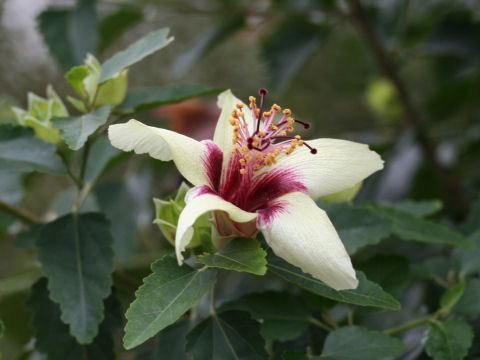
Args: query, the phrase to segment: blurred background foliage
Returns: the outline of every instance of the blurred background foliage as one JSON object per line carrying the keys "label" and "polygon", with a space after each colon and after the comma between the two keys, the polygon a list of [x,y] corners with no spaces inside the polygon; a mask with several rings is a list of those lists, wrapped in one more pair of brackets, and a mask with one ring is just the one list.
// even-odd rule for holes
{"label": "blurred background foliage", "polygon": [[[129,90],[188,82],[218,88],[230,88],[243,100],[265,87],[271,90],[270,99],[293,109],[295,117],[313,124],[308,137],[334,137],[369,143],[386,160],[386,169],[364,183],[356,201],[374,200],[385,202],[407,199],[440,199],[444,206],[435,218],[450,224],[460,223],[466,218],[480,187],[480,3],[475,0],[350,0],[174,0],[157,1],[78,0],[3,0],[0,4],[0,123],[16,122],[10,106],[27,107],[27,91],[43,96],[49,83],[58,93],[74,95],[63,76],[70,67],[82,64],[87,52],[103,61],[149,31],[168,26],[176,39],[173,44],[130,70]],[[114,273],[122,297],[122,284],[128,288],[139,286],[137,274],[147,274],[149,261],[167,246],[158,230],[151,225],[154,210],[152,196],[163,198],[177,188],[181,180],[171,165],[136,156],[123,163],[104,178],[84,206],[105,212],[112,223],[117,261],[125,264],[124,270]],[[22,229],[20,223],[0,212],[0,317],[11,331],[1,342],[5,359],[15,358],[25,349],[31,349],[28,311],[23,306],[28,288],[39,275],[34,253],[18,250],[10,239]],[[67,178],[35,173],[26,175],[0,172],[0,198],[8,203],[20,205],[39,217],[53,218],[69,209],[73,185]],[[136,118],[150,124],[166,126],[201,139],[211,137],[218,113],[215,104],[215,94],[143,112]],[[403,244],[405,256],[426,257],[439,250],[435,248],[408,250]],[[16,247],[28,248],[28,236],[17,240]],[[388,241],[378,251],[401,246]],[[417,301],[414,287],[408,289],[412,303]],[[366,313],[367,321],[380,321],[375,315]],[[442,266],[441,260],[428,264],[436,269]],[[361,253],[367,259],[375,253]],[[365,272],[376,273],[366,265]]]}

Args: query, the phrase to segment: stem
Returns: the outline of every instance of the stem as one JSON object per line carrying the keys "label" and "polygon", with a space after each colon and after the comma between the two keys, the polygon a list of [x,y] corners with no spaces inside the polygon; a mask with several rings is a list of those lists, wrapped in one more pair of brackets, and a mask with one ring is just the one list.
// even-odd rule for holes
{"label": "stem", "polygon": [[399,75],[398,70],[381,45],[375,33],[364,8],[359,0],[349,0],[348,2],[351,14],[364,38],[367,45],[378,65],[395,87],[398,95],[399,100],[404,109],[407,124],[415,130],[416,134],[416,138],[426,158],[439,181],[444,188],[450,204],[457,214],[461,217],[465,217],[468,212],[468,203],[459,184],[458,179],[439,162],[436,156],[434,147],[430,142],[426,134],[421,117],[414,107],[406,87]]}
{"label": "stem", "polygon": [[40,223],[40,219],[26,210],[0,200],[0,211],[2,211],[18,219],[27,224],[31,224]]}
{"label": "stem", "polygon": [[405,331],[418,326],[429,322],[435,319],[435,315],[434,314],[430,314],[430,315],[425,316],[397,326],[391,328],[384,331],[385,334],[390,335]]}
{"label": "stem", "polygon": [[90,141],[87,140],[87,141],[85,144],[81,165],[80,176],[82,182],[85,174],[88,157],[90,150]]}
{"label": "stem", "polygon": [[215,283],[212,287],[211,292],[210,310],[210,311],[212,315],[216,315],[216,311],[215,304],[216,300],[215,293]]}
{"label": "stem", "polygon": [[309,320],[309,323],[329,332],[333,331],[335,329],[333,329],[319,320],[314,317],[309,317],[308,322]]}
{"label": "stem", "polygon": [[76,184],[77,188],[81,188],[83,186],[82,182],[79,178],[74,175],[69,165],[69,163],[66,157],[65,156],[64,152],[60,151],[57,151],[57,153],[61,158],[62,161],[65,166],[66,169],[69,176],[75,184]]}

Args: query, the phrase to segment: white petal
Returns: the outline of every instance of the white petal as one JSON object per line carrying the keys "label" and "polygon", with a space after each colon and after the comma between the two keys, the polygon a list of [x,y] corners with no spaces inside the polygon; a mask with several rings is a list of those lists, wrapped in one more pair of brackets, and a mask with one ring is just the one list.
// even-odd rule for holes
{"label": "white petal", "polygon": [[192,238],[194,229],[193,226],[196,220],[202,215],[210,211],[217,210],[226,212],[232,220],[241,223],[252,221],[257,217],[256,213],[247,212],[224,200],[220,197],[211,193],[201,193],[203,187],[198,187],[191,189],[186,198],[187,202],[186,206],[180,215],[178,222],[175,241],[176,255],[180,266],[183,261],[182,253],[190,242]]}
{"label": "white petal", "polygon": [[233,128],[229,121],[232,111],[236,108],[236,104],[244,104],[244,112],[250,133],[253,133],[253,120],[251,111],[247,105],[246,105],[232,94],[231,90],[227,90],[219,94],[217,102],[217,106],[222,109],[215,131],[213,141],[221,149],[224,154],[223,163],[225,168],[228,162],[232,148]]}
{"label": "white petal", "polygon": [[125,151],[129,151],[133,150],[138,154],[148,153],[152,157],[164,161],[173,160],[183,177],[196,186],[208,183],[204,162],[202,157],[206,154],[207,149],[205,144],[183,135],[169,130],[148,126],[133,119],[123,124],[111,125],[108,130],[108,136],[113,146]]}
{"label": "white petal", "polygon": [[348,255],[337,233],[325,212],[319,208],[307,195],[299,192],[294,192],[279,197],[275,202],[276,206],[264,214],[260,212],[257,219],[257,225],[275,254],[337,290],[352,289],[356,288],[358,284],[355,273]]}
{"label": "white petal", "polygon": [[317,139],[308,142],[309,145],[317,149],[317,154],[311,154],[307,147],[298,147],[289,155],[284,155],[277,158],[277,166],[286,166],[291,167],[297,170],[300,179],[308,189],[311,197],[316,198],[341,191],[352,187],[373,173],[383,168],[383,161],[376,152],[369,150],[368,145],[358,143],[345,140],[331,139]]}

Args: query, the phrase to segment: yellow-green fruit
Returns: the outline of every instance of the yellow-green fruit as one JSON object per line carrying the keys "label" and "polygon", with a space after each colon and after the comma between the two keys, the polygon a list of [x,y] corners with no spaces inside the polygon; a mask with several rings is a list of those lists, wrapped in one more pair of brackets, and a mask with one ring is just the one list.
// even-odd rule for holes
{"label": "yellow-green fruit", "polygon": [[357,184],[350,188],[348,188],[339,192],[322,197],[320,199],[326,203],[341,202],[353,200],[361,188],[362,184],[362,182],[357,183]]}
{"label": "yellow-green fruit", "polygon": [[401,105],[398,99],[397,93],[395,88],[391,82],[384,78],[383,78],[372,81],[367,88],[366,97],[367,103],[370,108],[379,118],[382,122],[394,124],[399,122],[403,114]]}

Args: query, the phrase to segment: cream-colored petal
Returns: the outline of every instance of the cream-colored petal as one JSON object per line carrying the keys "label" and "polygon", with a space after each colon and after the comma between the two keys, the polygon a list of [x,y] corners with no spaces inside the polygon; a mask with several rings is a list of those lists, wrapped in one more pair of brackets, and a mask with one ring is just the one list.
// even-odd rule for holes
{"label": "cream-colored petal", "polygon": [[186,206],[180,215],[178,222],[175,240],[176,255],[180,266],[183,261],[182,253],[190,242],[194,231],[193,226],[196,220],[202,215],[208,212],[216,210],[221,211],[225,211],[233,221],[241,223],[252,221],[257,217],[256,213],[247,212],[224,200],[220,197],[211,193],[202,193],[204,187],[198,187],[190,190],[186,198],[187,202]]}
{"label": "cream-colored petal", "polygon": [[148,126],[138,121],[132,119],[125,123],[121,124],[111,125],[108,130],[108,136],[113,146],[125,151],[129,151],[133,150],[138,154],[148,153],[152,157],[164,161],[173,160],[176,166],[184,178],[196,186],[208,183],[203,157],[206,153],[207,149],[205,144],[183,135],[169,130]]}
{"label": "cream-colored petal", "polygon": [[229,121],[232,112],[236,107],[237,104],[244,104],[243,111],[251,134],[253,131],[253,117],[250,108],[232,94],[231,90],[227,90],[219,94],[217,102],[217,106],[222,110],[216,126],[213,141],[221,149],[224,154],[223,163],[225,168],[228,163],[233,145],[232,143],[233,135],[233,128]]}
{"label": "cream-colored petal", "polygon": [[369,149],[368,145],[358,143],[345,140],[331,139],[324,139],[308,140],[308,144],[317,150],[317,154],[311,154],[307,147],[298,147],[289,155],[282,155],[277,158],[277,167],[287,166],[297,169],[301,180],[308,189],[311,197],[316,198],[338,192],[352,187],[373,173],[383,168],[383,161],[377,153]]}
{"label": "cream-colored petal", "polygon": [[264,235],[266,241],[277,256],[298,267],[337,290],[353,289],[357,287],[358,282],[349,257],[336,231],[325,212],[316,206],[314,201],[305,194],[298,192],[293,192],[279,197],[270,211],[267,210],[263,215],[260,211],[257,220],[257,225]]}

